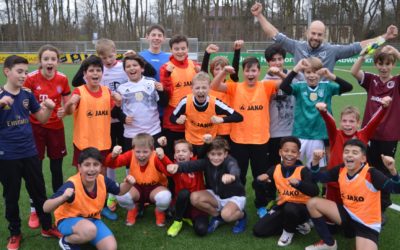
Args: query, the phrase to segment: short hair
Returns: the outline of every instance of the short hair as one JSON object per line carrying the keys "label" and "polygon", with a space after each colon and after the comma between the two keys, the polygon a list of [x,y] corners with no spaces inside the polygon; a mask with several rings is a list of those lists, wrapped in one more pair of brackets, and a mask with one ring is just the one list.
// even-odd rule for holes
{"label": "short hair", "polygon": [[173,45],[174,44],[182,42],[186,42],[186,45],[189,46],[188,40],[186,36],[178,34],[179,35],[174,35],[169,41],[169,45],[171,49]]}
{"label": "short hair", "polygon": [[217,136],[217,137],[213,139],[209,147],[207,152],[211,152],[213,150],[220,150],[229,151],[230,149],[228,142],[223,138],[219,136]]}
{"label": "short hair", "polygon": [[55,46],[48,44],[41,46],[38,51],[38,55],[39,61],[41,61],[42,56],[45,51],[51,51],[56,53],[58,60],[60,56],[60,51]]}
{"label": "short hair", "polygon": [[179,144],[185,144],[187,145],[190,152],[193,152],[193,145],[186,140],[184,139],[177,139],[179,140],[175,140],[174,145],[174,149],[176,145]]}
{"label": "short hair", "polygon": [[109,50],[116,51],[116,47],[114,41],[113,41],[109,39],[101,38],[103,39],[99,39],[96,43],[95,48],[98,55],[104,55],[104,53],[111,51]]}
{"label": "short hair", "polygon": [[297,145],[299,150],[300,150],[301,146],[301,142],[297,137],[293,136],[287,136],[285,137],[284,137],[280,140],[279,149],[282,149],[285,143],[291,142],[296,144]]}
{"label": "short hair", "polygon": [[154,139],[150,134],[146,133],[138,133],[132,140],[132,145],[134,149],[137,146],[147,147],[153,149],[154,149]]}
{"label": "short hair", "polygon": [[208,82],[209,85],[210,83],[210,76],[206,73],[201,71],[195,75],[192,80],[192,85],[193,87],[194,83],[199,81],[204,82]]}
{"label": "short hair", "polygon": [[6,68],[11,69],[17,64],[29,64],[28,60],[25,58],[20,56],[14,55],[10,55],[12,56],[9,56],[5,59],[3,67]]}
{"label": "short hair", "polygon": [[138,63],[142,69],[143,68],[144,68],[146,63],[144,59],[140,56],[136,55],[131,55],[133,56],[127,56],[123,58],[123,69],[125,70],[126,65],[126,61],[130,60],[134,60],[134,61],[138,62]]}
{"label": "short hair", "polygon": [[386,53],[381,51],[381,48],[375,52],[373,59],[374,63],[375,64],[379,63],[377,62],[383,63],[387,61],[388,62],[392,64],[395,64],[397,60],[396,56],[392,54]]}
{"label": "short hair", "polygon": [[322,60],[317,57],[309,57],[305,59],[310,63],[311,67],[311,70],[315,72],[316,71],[317,71],[322,68],[323,68]]}
{"label": "short hair", "polygon": [[90,66],[99,67],[100,67],[103,72],[103,64],[101,58],[95,55],[91,55],[83,61],[81,67],[83,72],[86,72]]}
{"label": "short hair", "polygon": [[163,26],[159,24],[155,24],[151,25],[151,26],[147,28],[146,33],[146,35],[149,35],[154,29],[155,31],[155,29],[160,31],[163,35],[164,37],[165,35],[165,30]]}
{"label": "short hair", "polygon": [[219,66],[223,67],[229,65],[229,62],[227,58],[223,56],[217,56],[213,58],[210,63],[210,71],[212,75],[214,70],[217,66]]}
{"label": "short hair", "polygon": [[343,148],[345,148],[347,146],[355,146],[360,148],[362,153],[365,155],[366,155],[367,151],[367,145],[365,143],[358,139],[351,139],[347,141],[344,144]]}
{"label": "short hair", "polygon": [[251,68],[254,65],[256,65],[259,70],[260,68],[260,64],[259,60],[255,57],[247,57],[247,59],[246,57],[242,63],[242,66],[243,70],[247,68]]}
{"label": "short hair", "polygon": [[266,61],[269,62],[272,60],[273,56],[277,54],[283,56],[281,57],[286,58],[286,51],[281,45],[277,44],[273,44],[265,49],[264,54]]}
{"label": "short hair", "polygon": [[100,162],[104,161],[103,160],[103,157],[100,151],[96,148],[92,147],[88,147],[81,151],[79,156],[78,159],[78,163],[81,164],[87,159],[90,158],[92,158]]}
{"label": "short hair", "polygon": [[361,120],[360,119],[360,112],[358,108],[354,106],[345,106],[341,112],[340,117],[342,118],[344,115],[353,114],[355,115],[357,121]]}

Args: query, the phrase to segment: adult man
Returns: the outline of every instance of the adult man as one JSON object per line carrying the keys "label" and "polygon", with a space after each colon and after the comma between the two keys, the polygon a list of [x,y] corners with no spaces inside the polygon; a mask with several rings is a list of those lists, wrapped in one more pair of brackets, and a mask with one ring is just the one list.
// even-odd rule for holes
{"label": "adult man", "polygon": [[[276,43],[281,44],[283,48],[293,55],[295,64],[302,59],[313,56],[320,58],[322,60],[324,67],[328,68],[332,73],[336,62],[341,59],[350,57],[361,52],[362,49],[370,43],[378,40],[376,38],[365,40],[347,45],[337,45],[324,42],[326,28],[323,22],[318,20],[312,22],[308,28],[306,33],[307,41],[300,41],[289,38],[282,33],[268,21],[262,13],[262,3],[256,2],[251,9],[252,14],[256,17],[267,36],[273,39]],[[390,25],[387,29],[386,33],[382,35],[382,39],[389,40],[394,38],[398,35],[398,30],[396,26]]]}

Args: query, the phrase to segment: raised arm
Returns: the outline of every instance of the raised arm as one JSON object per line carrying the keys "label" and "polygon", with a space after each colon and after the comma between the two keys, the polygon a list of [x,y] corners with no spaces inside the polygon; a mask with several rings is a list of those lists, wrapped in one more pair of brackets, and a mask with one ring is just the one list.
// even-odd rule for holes
{"label": "raised arm", "polygon": [[37,112],[33,114],[38,121],[43,124],[47,122],[55,106],[55,104],[51,99],[47,98],[46,100],[41,103],[41,109]]}
{"label": "raised arm", "polygon": [[267,35],[268,38],[272,38],[276,36],[279,32],[277,28],[272,25],[265,17],[262,13],[263,8],[261,3],[257,2],[251,7],[251,13],[252,13],[254,17],[256,17],[266,35]]}
{"label": "raised arm", "polygon": [[338,77],[327,69],[328,68],[323,68],[317,71],[317,73],[322,77],[320,78],[325,78],[329,80],[334,81],[339,84],[340,87],[339,92],[340,94],[351,91],[353,88],[353,87],[350,83],[343,79],[339,77]]}
{"label": "raised arm", "polygon": [[370,44],[371,43],[379,41],[377,40],[382,38],[386,41],[396,38],[398,34],[398,29],[396,26],[392,25],[391,25],[389,26],[388,27],[386,33],[378,37],[361,41],[360,44],[362,48],[363,48]]}
{"label": "raised arm", "polygon": [[232,62],[232,65],[235,71],[234,73],[230,74],[230,77],[232,81],[237,82],[239,81],[239,77],[238,75],[239,69],[240,55],[241,49],[243,45],[244,41],[242,40],[236,40],[234,43],[234,54]]}
{"label": "raised arm", "polygon": [[213,80],[211,82],[211,89],[222,92],[227,92],[227,87],[224,81],[226,77],[227,73],[231,73],[231,74],[235,72],[233,67],[231,66],[225,66],[223,70],[219,72],[217,76],[215,76]]}
{"label": "raised arm", "polygon": [[49,213],[53,211],[59,207],[61,205],[69,200],[74,194],[74,189],[69,187],[70,188],[66,188],[63,194],[55,198],[51,198],[45,201],[45,202],[43,205],[43,211],[47,213]]}
{"label": "raised arm", "polygon": [[360,56],[353,65],[351,69],[351,73],[360,83],[364,75],[363,70],[362,72],[361,67],[364,61],[365,61],[365,57],[364,56]]}

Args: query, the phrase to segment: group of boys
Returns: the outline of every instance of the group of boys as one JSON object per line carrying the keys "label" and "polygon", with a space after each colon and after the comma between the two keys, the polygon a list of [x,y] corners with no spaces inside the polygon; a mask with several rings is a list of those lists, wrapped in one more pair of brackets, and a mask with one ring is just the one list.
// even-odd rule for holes
{"label": "group of boys", "polygon": [[[21,238],[18,199],[22,176],[43,226],[42,235],[61,237],[59,244],[62,249],[79,249],[80,244],[89,242],[99,249],[117,249],[117,242],[112,233],[101,220],[101,215],[116,221],[116,203],[127,209],[126,226],[135,225],[137,216],[148,203],[155,203],[156,226],[165,226],[165,211],[174,203],[173,222],[167,233],[171,236],[177,236],[186,217],[198,235],[212,233],[224,222],[234,222],[233,233],[243,233],[247,223],[245,186],[248,166],[251,162],[256,209],[260,219],[253,228],[254,235],[261,237],[279,234],[278,246],[290,245],[295,232],[309,233],[311,220],[322,240],[306,249],[337,249],[336,241],[332,237],[325,220],[353,229],[359,249],[377,249],[382,220],[381,212],[390,204],[390,200],[379,206],[381,193],[400,192],[400,183],[393,159],[398,139],[396,134],[394,110],[399,98],[399,76],[392,77],[391,72],[400,53],[391,46],[386,46],[373,55],[379,76],[359,71],[365,54],[353,66],[352,73],[368,92],[367,113],[364,117],[364,129],[358,131],[360,113],[352,107],[342,111],[339,130],[330,114],[331,97],[352,90],[351,84],[331,73],[336,60],[353,55],[374,40],[338,47],[323,43],[324,28],[321,22],[313,22],[308,31],[308,42],[300,42],[287,38],[268,22],[262,14],[262,6],[257,2],[252,8],[252,13],[259,21],[266,34],[279,44],[266,49],[265,56],[270,67],[264,81],[259,81],[260,63],[254,57],[243,60],[243,82],[237,83],[238,62],[234,61],[232,67],[223,59],[216,57],[211,62],[212,82],[208,74],[199,70],[208,71],[208,62],[201,67],[188,58],[188,41],[185,36],[177,35],[170,39],[171,56],[161,51],[161,46],[165,38],[164,29],[158,25],[151,26],[147,33],[150,49],[140,53],[143,58],[127,53],[122,63],[116,60],[116,48],[111,40],[101,39],[96,47],[99,57],[91,56],[82,63],[79,76],[74,78],[75,89],[64,107],[65,113],[74,115],[73,162],[79,172],[70,178],[46,201],[44,181],[28,118],[31,113],[44,124],[54,109],[54,101],[46,98],[40,105],[31,93],[22,88],[27,72],[27,61],[17,56],[7,57],[3,71],[8,80],[0,92],[1,123],[0,166],[3,170],[0,179],[4,189],[6,204],[6,216],[11,234],[7,249],[18,249]],[[151,130],[144,125],[129,136],[124,132],[135,118],[135,113],[129,115],[125,106],[128,102],[132,105],[143,103],[165,106],[158,111],[143,109],[145,114],[159,114],[163,125]],[[295,55],[296,65],[290,73],[283,67],[286,50]],[[127,173],[123,183],[118,186],[113,168],[127,166]],[[315,197],[320,193],[316,181],[328,183],[327,200]],[[366,144],[371,138],[375,142],[368,151],[369,162],[387,175],[368,166]],[[390,26],[385,36],[386,41],[397,35],[397,28]],[[218,46],[209,45],[205,55],[217,52]],[[139,92],[127,85],[141,83],[144,87]],[[235,43],[235,57],[237,61],[242,42]],[[210,88],[223,93],[219,99],[210,94]],[[375,151],[372,147],[392,149],[391,153]],[[50,214],[53,210],[57,228],[52,228]],[[317,58],[323,52],[338,53]],[[223,133],[222,123],[231,123]],[[329,171],[322,173],[318,169],[326,166]],[[300,53],[304,48],[310,53],[306,56]],[[324,160],[329,147],[328,165]],[[155,123],[144,116],[146,123]],[[157,80],[147,80],[147,76],[153,77]],[[225,80],[229,72],[232,79]]]}

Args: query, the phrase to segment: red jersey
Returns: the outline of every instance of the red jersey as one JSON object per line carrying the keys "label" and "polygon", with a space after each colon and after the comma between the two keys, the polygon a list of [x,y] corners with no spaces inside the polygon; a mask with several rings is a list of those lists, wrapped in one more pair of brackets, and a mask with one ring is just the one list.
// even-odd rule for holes
{"label": "red jersey", "polygon": [[[129,166],[131,163],[133,151],[131,150],[130,150],[126,152],[113,159],[112,157],[112,153],[109,153],[106,158],[104,164],[106,166],[114,169],[120,167],[125,166]],[[156,168],[159,172],[164,173],[164,166],[162,162],[156,157],[154,158],[154,163]],[[141,168],[145,169],[148,165],[144,166],[141,166]]]}
{"label": "red jersey", "polygon": [[45,99],[49,98],[55,103],[55,107],[47,123],[41,124],[32,114],[30,117],[30,121],[33,123],[38,124],[46,128],[53,129],[58,129],[63,128],[63,124],[62,119],[57,117],[57,110],[61,107],[62,101],[62,97],[70,94],[71,92],[68,82],[67,76],[60,72],[56,71],[54,77],[51,79],[46,79],[42,74],[40,69],[29,73],[24,83],[24,86],[30,89],[39,103],[43,102]]}
{"label": "red jersey", "polygon": [[[381,106],[371,119],[363,128],[352,135],[347,135],[341,130],[336,127],[335,121],[332,115],[327,112],[320,112],[320,113],[324,120],[327,128],[328,138],[329,136],[330,154],[329,161],[327,167],[328,170],[333,168],[338,165],[343,163],[343,146],[347,140],[356,138],[367,144],[370,139],[378,126],[385,116],[385,115],[389,108],[382,108]],[[338,188],[339,186],[337,182],[332,182],[327,184]]]}
{"label": "red jersey", "polygon": [[168,172],[167,171],[166,166],[169,164],[173,164],[173,163],[167,156],[163,156],[165,157],[160,161],[163,163],[161,169],[165,175],[170,176],[173,178],[175,186],[175,194],[178,194],[181,190],[186,189],[191,193],[196,191],[203,190],[205,189],[203,172],[183,173],[177,173],[173,174],[173,175]]}
{"label": "red jersey", "polygon": [[386,96],[390,96],[392,99],[392,104],[388,108],[388,115],[384,118],[382,122],[378,127],[372,137],[374,139],[384,141],[400,141],[400,129],[398,129],[398,124],[400,124],[400,117],[397,112],[400,104],[400,75],[395,76],[385,83],[381,81],[378,75],[370,73],[364,73],[363,81],[359,83],[367,92],[367,99],[363,121],[362,126],[365,126],[379,108],[381,106],[380,99]]}

